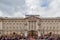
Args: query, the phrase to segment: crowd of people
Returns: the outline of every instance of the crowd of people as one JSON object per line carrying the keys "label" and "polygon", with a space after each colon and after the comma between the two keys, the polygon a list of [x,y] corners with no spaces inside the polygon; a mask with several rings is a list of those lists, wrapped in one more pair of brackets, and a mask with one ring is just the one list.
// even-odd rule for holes
{"label": "crowd of people", "polygon": [[12,34],[14,35],[2,35],[0,36],[0,40],[60,40],[60,36],[54,35],[53,35],[50,33],[46,35],[42,35],[38,37],[39,36],[27,36],[27,37],[23,35],[21,36],[22,35],[18,35],[14,33]]}

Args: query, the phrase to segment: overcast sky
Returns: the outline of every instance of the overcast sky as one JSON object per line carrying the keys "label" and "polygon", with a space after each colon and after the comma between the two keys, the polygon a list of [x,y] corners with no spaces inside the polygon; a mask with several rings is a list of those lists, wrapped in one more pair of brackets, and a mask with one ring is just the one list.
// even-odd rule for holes
{"label": "overcast sky", "polygon": [[60,0],[0,0],[0,16],[7,17],[24,17],[26,15],[39,15],[43,17],[60,17]]}

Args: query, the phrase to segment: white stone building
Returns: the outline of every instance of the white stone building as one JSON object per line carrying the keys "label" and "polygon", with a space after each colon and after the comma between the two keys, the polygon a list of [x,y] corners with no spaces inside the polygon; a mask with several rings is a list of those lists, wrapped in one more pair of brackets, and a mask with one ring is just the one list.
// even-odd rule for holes
{"label": "white stone building", "polygon": [[27,31],[33,30],[38,32],[38,35],[43,32],[46,34],[47,33],[51,32],[56,34],[60,34],[60,18],[42,18],[38,15],[26,15],[26,17],[24,18],[9,18],[7,17],[3,18],[5,17],[0,17],[0,34],[9,34],[15,32],[16,33],[20,33],[18,34],[22,33],[27,34],[29,32]]}

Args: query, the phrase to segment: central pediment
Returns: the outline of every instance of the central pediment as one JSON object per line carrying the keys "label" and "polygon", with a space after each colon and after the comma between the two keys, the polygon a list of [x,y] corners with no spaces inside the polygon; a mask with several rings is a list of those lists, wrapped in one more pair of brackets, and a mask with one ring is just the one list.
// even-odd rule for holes
{"label": "central pediment", "polygon": [[31,15],[33,16],[28,16],[24,19],[33,20],[41,19],[37,16]]}

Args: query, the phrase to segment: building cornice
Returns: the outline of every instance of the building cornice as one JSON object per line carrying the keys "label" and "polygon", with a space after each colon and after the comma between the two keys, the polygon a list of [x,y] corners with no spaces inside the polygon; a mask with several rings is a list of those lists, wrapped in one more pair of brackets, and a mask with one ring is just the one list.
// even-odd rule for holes
{"label": "building cornice", "polygon": [[34,16],[30,16],[28,17],[24,17],[26,18],[20,17],[0,17],[0,21],[1,19],[4,20],[24,20],[29,18],[32,17],[39,19],[46,20],[56,20],[54,19],[59,20],[60,20],[60,17],[49,17],[51,18],[47,17],[49,18],[39,17]]}

